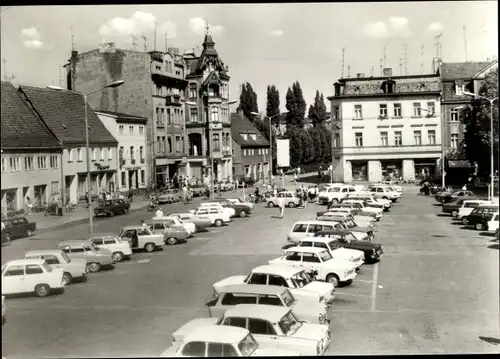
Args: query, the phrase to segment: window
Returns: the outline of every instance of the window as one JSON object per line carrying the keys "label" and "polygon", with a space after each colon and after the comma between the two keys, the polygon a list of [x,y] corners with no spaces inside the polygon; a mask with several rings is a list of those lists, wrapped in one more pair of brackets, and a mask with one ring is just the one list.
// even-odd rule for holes
{"label": "window", "polygon": [[123,171],[121,173],[121,185],[122,187],[126,187],[127,186],[126,179],[126,173],[127,172]]}
{"label": "window", "polygon": [[211,122],[218,122],[219,120],[219,108],[215,106],[211,108]]}
{"label": "window", "polygon": [[1,162],[1,170],[2,172],[6,172],[6,160],[2,155]]}
{"label": "window", "polygon": [[288,287],[288,285],[286,281],[283,277],[276,275],[269,275],[269,285],[278,286]]}
{"label": "window", "polygon": [[435,112],[435,103],[433,102],[427,102],[428,116],[434,116]]}
{"label": "window", "polygon": [[288,252],[286,255],[285,259],[288,261],[296,261],[300,262],[301,258],[301,254],[298,252]]}
{"label": "window", "polygon": [[316,254],[312,253],[303,253],[303,262],[314,263],[319,263],[321,262],[319,258]]}
{"label": "window", "polygon": [[396,131],[394,132],[395,146],[402,146],[402,132],[400,131]]}
{"label": "window", "polygon": [[163,108],[161,108],[160,113],[160,124],[163,125],[165,124],[165,109]]}
{"label": "window", "polygon": [[160,108],[156,108],[156,121],[157,125],[160,125],[161,124],[160,119]]}
{"label": "window", "polygon": [[380,104],[379,107],[379,113],[380,117],[387,117],[387,104]]}
{"label": "window", "polygon": [[143,184],[145,183],[145,170],[141,170],[140,173],[140,183]]}
{"label": "window", "polygon": [[451,110],[450,115],[450,121],[453,122],[458,122],[459,120],[459,111],[457,110]]}
{"label": "window", "polygon": [[100,157],[100,161],[104,161],[105,157],[106,157],[105,154],[106,156],[105,152],[109,149],[106,148],[102,148],[104,149],[101,149]]}
{"label": "window", "polygon": [[246,318],[230,317],[231,318],[226,318],[224,322],[224,325],[238,327],[246,329]]}
{"label": "window", "polygon": [[42,256],[44,257],[42,258],[45,259],[46,263],[50,265],[55,264],[60,264],[60,262],[57,256],[51,255]]}
{"label": "window", "polygon": [[248,331],[252,334],[272,335],[276,335],[276,333],[274,329],[271,324],[267,321],[265,320],[249,318]]}
{"label": "window", "polygon": [[216,151],[220,151],[220,139],[219,134],[213,134],[213,146],[214,146],[213,150]]}
{"label": "window", "polygon": [[37,274],[43,274],[44,272],[42,268],[38,265],[26,265],[26,275]]}
{"label": "window", "polygon": [[293,227],[293,232],[298,233],[305,233],[307,229],[307,224],[296,224],[294,228]]}
{"label": "window", "polygon": [[[38,168],[41,169],[46,169],[47,167],[46,156],[38,156],[37,160],[38,164]],[[12,168],[12,165],[11,166]]]}
{"label": "window", "polygon": [[257,304],[257,296],[252,294],[240,294],[226,293],[222,299],[221,304],[224,305],[229,305],[248,304]]}
{"label": "window", "polygon": [[171,125],[172,121],[172,117],[171,110],[169,107],[167,110],[167,124],[170,125]]}
{"label": "window", "polygon": [[175,142],[176,153],[177,152],[181,152],[181,140],[180,136],[176,136],[175,139],[176,144]]}
{"label": "window", "polygon": [[436,135],[435,130],[429,130],[428,132],[428,136],[429,144],[433,144],[432,145],[436,144]]}
{"label": "window", "polygon": [[57,181],[51,181],[51,194],[53,195],[58,193],[59,191],[59,182]]}
{"label": "window", "polygon": [[135,155],[134,146],[130,146],[130,159],[133,160],[135,159]]}
{"label": "window", "polygon": [[119,127],[119,134],[122,135],[124,134],[124,127],[125,126],[121,125]]}
{"label": "window", "polygon": [[239,356],[237,352],[231,344],[221,343],[208,343],[208,349],[207,356],[210,357],[234,357]]}
{"label": "window", "polygon": [[168,148],[168,152],[171,153],[172,151],[172,139],[170,136],[167,138]]}
{"label": "window", "polygon": [[56,155],[51,155],[49,159],[50,168],[58,168],[58,156]]}
{"label": "window", "polygon": [[457,134],[451,134],[451,138],[450,145],[451,148],[458,148],[458,139],[459,135]]}
{"label": "window", "polygon": [[72,149],[68,149],[68,162],[73,162],[74,160],[74,150]]}
{"label": "window", "polygon": [[129,135],[133,135],[134,133],[134,126],[129,126]]}
{"label": "window", "polygon": [[421,104],[419,103],[413,103],[413,116],[416,117],[421,117]]}
{"label": "window", "polygon": [[333,109],[333,119],[335,120],[337,120],[341,119],[338,117],[340,117],[339,108],[338,106],[334,106]]}
{"label": "window", "polygon": [[144,159],[144,147],[142,146],[139,147],[140,160],[143,161]]}
{"label": "window", "polygon": [[182,351],[182,356],[193,357],[205,357],[205,342],[188,342],[184,347]]}
{"label": "window", "polygon": [[334,135],[333,142],[333,147],[336,148],[340,147],[340,135],[339,133],[335,133]]}
{"label": "window", "polygon": [[94,148],[92,150],[91,148],[92,158],[91,156],[92,161],[95,161],[97,156],[97,150],[98,149]]}
{"label": "window", "polygon": [[381,141],[381,145],[384,146],[388,146],[388,132],[381,132],[380,135]]}
{"label": "window", "polygon": [[[25,170],[33,170],[34,168],[34,160],[33,156],[28,156],[24,158],[25,162]],[[2,171],[4,171],[3,166],[3,162],[2,165]]]}
{"label": "window", "polygon": [[251,276],[250,281],[249,279],[248,284],[266,285],[267,279],[267,275],[265,274],[253,273]]}
{"label": "window", "polygon": [[355,115],[355,119],[362,119],[362,105],[355,105],[354,107]]}
{"label": "window", "polygon": [[394,117],[402,117],[402,107],[400,103],[395,103],[394,106]]}
{"label": "window", "polygon": [[363,134],[359,132],[358,132],[356,133],[355,134],[355,146],[358,147],[363,147]]}
{"label": "window", "polygon": [[191,83],[189,89],[189,98],[192,99],[196,99],[197,97],[197,84],[195,83]]}
{"label": "window", "polygon": [[21,264],[20,266],[10,266],[5,272],[4,276],[20,276],[24,275],[24,268]]}
{"label": "window", "polygon": [[142,135],[140,136],[144,135],[144,127],[143,126],[139,126],[139,135]]}
{"label": "window", "polygon": [[283,304],[281,300],[278,296],[274,295],[259,295],[259,304],[265,305],[282,306]]}
{"label": "window", "polygon": [[91,241],[93,244],[98,245],[103,245],[103,238],[92,238]]}
{"label": "window", "polygon": [[414,144],[417,145],[421,145],[422,143],[422,135],[420,130],[415,130],[414,133]]}

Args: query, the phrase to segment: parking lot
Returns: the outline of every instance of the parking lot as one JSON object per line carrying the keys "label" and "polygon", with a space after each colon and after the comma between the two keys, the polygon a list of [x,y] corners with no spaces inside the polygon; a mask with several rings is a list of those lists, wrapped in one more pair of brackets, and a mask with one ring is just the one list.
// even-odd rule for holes
{"label": "parking lot", "polygon": [[[132,260],[117,264],[114,270],[91,274],[88,283],[68,285],[64,294],[41,298],[7,298],[7,321],[2,330],[3,356],[9,358],[42,357],[157,356],[171,344],[173,331],[193,318],[208,316],[206,304],[212,300],[212,283],[228,276],[243,274],[279,255],[287,234],[296,220],[313,219],[320,206],[313,204],[306,209],[286,209],[284,219],[276,218],[280,211],[259,204],[250,218],[236,219],[227,226],[196,234],[185,244],[165,247],[163,251],[133,254]],[[378,264],[364,266],[351,286],[339,288],[331,311],[332,343],[326,354],[466,353],[495,353],[497,348],[480,340],[478,336],[497,336],[499,331],[499,252],[492,238],[451,223],[451,217],[440,216],[441,209],[432,198],[416,195],[417,189],[407,187],[403,196],[375,227],[375,242],[383,243],[385,255]],[[59,240],[84,238],[88,231],[85,223],[36,235],[30,240],[20,240],[2,249],[2,261],[21,257],[28,245],[30,249],[53,248]],[[140,211],[126,215],[96,221],[94,231],[118,232],[121,227],[151,218],[152,212]],[[184,205],[164,205],[165,213],[179,211]]]}

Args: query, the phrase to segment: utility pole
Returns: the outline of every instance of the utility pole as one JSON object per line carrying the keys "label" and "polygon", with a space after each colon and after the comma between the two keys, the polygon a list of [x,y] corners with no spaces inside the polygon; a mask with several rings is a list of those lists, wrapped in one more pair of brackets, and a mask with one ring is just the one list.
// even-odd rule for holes
{"label": "utility pole", "polygon": [[62,67],[59,63],[58,74],[59,72],[59,87],[63,87],[62,75],[61,72]]}
{"label": "utility pole", "polygon": [[372,66],[371,69],[370,73],[370,77],[373,77],[374,71],[374,66]]}
{"label": "utility pole", "polygon": [[345,48],[344,46],[341,50],[342,54],[342,63],[341,74],[341,78],[345,77],[344,76],[344,66],[345,52]]}
{"label": "utility pole", "polygon": [[464,46],[465,54],[465,59],[466,63],[468,61],[467,52],[467,38],[466,27],[464,24],[463,28],[464,34],[464,44],[465,48]]}

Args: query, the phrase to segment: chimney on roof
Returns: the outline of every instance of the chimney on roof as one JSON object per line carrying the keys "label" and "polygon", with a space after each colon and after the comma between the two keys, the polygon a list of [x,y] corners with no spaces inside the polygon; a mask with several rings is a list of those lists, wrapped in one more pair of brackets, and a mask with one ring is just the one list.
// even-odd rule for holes
{"label": "chimney on roof", "polygon": [[169,47],[167,51],[169,51],[167,52],[171,54],[178,55],[179,53],[179,48]]}
{"label": "chimney on roof", "polygon": [[388,77],[392,76],[392,68],[384,68],[383,71],[383,75],[384,77]]}
{"label": "chimney on roof", "polygon": [[357,73],[357,78],[364,78],[365,76],[365,74],[363,73]]}

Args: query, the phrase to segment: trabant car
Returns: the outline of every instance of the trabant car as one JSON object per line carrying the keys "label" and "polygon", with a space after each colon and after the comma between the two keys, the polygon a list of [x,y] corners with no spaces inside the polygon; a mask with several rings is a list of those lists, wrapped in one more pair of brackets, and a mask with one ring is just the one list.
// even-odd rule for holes
{"label": "trabant car", "polygon": [[198,327],[182,335],[183,341],[175,341],[175,332],[173,344],[160,355],[163,357],[247,357],[254,356],[258,357],[275,356],[280,356],[284,357],[300,355],[293,352],[281,349],[262,348],[259,344],[247,329],[231,326],[226,326],[208,325],[210,326]]}
{"label": "trabant car", "polygon": [[361,227],[361,228],[374,229],[374,221],[367,217],[358,217],[354,218],[350,213],[346,211],[337,210],[333,209],[335,210],[330,210],[319,217],[317,217],[317,220],[324,221],[332,221],[339,220],[349,221],[348,228]]}
{"label": "trabant car", "polygon": [[244,201],[239,198],[227,198],[227,200],[231,202],[236,205],[236,204],[248,207],[252,210],[254,209],[254,203],[246,201]]}
{"label": "trabant car", "polygon": [[65,253],[72,259],[86,259],[87,263],[88,272],[96,272],[100,271],[102,267],[113,268],[113,262],[112,253],[106,249],[100,249],[87,240],[65,240],[57,243],[57,249],[61,250]]}
{"label": "trabant car", "polygon": [[165,242],[166,238],[163,234],[154,234],[149,227],[145,226],[138,225],[134,226],[127,226],[122,228],[119,234],[120,240],[125,240],[130,242],[132,246],[132,249],[143,249],[147,252],[152,252],[158,248],[165,246]]}
{"label": "trabant car", "polygon": [[335,287],[328,283],[316,281],[306,272],[302,269],[295,268],[290,266],[270,265],[263,265],[253,269],[247,276],[231,276],[213,284],[214,296],[218,295],[224,286],[238,284],[249,284],[278,286],[283,287],[287,287],[295,297],[300,298],[305,296],[326,304],[331,303],[335,296]]}
{"label": "trabant car", "polygon": [[229,285],[221,288],[220,293],[216,300],[215,305],[209,307],[209,312],[211,317],[220,317],[228,309],[239,304],[249,304],[268,305],[291,308],[301,319],[311,323],[325,324],[329,323],[327,316],[327,305],[313,300],[299,299],[293,296],[288,288],[266,285],[241,284],[237,285]]}
{"label": "trabant car", "polygon": [[468,199],[468,197],[470,197],[477,198],[477,197],[472,191],[468,190],[456,190],[449,192],[450,191],[445,191],[438,193],[435,197],[435,199],[439,202],[444,204],[447,203],[453,202],[459,198],[463,198]]}
{"label": "trabant car", "polygon": [[317,203],[319,204],[338,203],[342,201],[348,194],[356,192],[356,188],[352,185],[340,184],[341,185],[328,186],[325,190],[318,193],[318,198]]}
{"label": "trabant car", "polygon": [[288,207],[293,208],[298,206],[300,202],[300,199],[295,195],[297,194],[293,191],[283,191],[279,193],[278,192],[276,196],[272,195],[271,196],[266,198],[266,202],[268,206],[272,208],[280,203],[280,201],[284,201],[286,207]]}
{"label": "trabant car", "polygon": [[195,215],[191,213],[187,212],[177,212],[175,213],[170,213],[166,216],[170,216],[177,217],[184,222],[191,223],[195,224],[195,232],[198,232],[203,231],[207,228],[212,224],[210,219],[206,219],[198,217]]}
{"label": "trabant car", "polygon": [[132,253],[132,249],[129,241],[122,241],[116,234],[112,233],[94,233],[89,237],[89,241],[93,244],[98,248],[102,248],[107,250],[112,253],[112,257],[114,262],[118,262],[124,259],[130,259]]}
{"label": "trabant car", "polygon": [[300,247],[296,246],[284,250],[284,253],[281,257],[270,260],[268,264],[277,264],[290,265],[297,268],[302,268],[309,271],[317,271],[316,279],[325,281],[336,286],[339,284],[350,284],[356,276],[356,269],[357,265],[351,262],[337,260],[333,260],[333,258],[327,249],[310,247]]}
{"label": "trabant car", "polygon": [[213,205],[215,206],[207,206],[199,207],[193,214],[198,217],[204,219],[209,219],[213,225],[217,227],[221,227],[224,223],[228,223],[231,221],[230,216],[219,204],[219,206]]}
{"label": "trabant car", "polygon": [[221,318],[197,318],[185,324],[174,333],[174,339],[178,340],[182,340],[186,334],[196,328],[201,328],[210,325],[228,326],[248,329],[257,341],[264,347],[284,349],[300,353],[300,355],[323,355],[330,343],[331,337],[328,325],[306,323],[299,318],[290,308],[266,305],[246,304],[240,304],[228,309]]}
{"label": "trabant car", "polygon": [[158,201],[160,204],[165,203],[172,203],[179,202],[181,198],[181,196],[180,191],[176,190],[166,190],[158,196]]}
{"label": "trabant car", "polygon": [[361,227],[357,226],[355,222],[351,218],[347,218],[338,216],[322,216],[323,220],[329,222],[335,222],[340,224],[342,228],[350,230],[355,237],[359,240],[371,241],[374,237],[373,228],[367,227]]}
{"label": "trabant car", "polygon": [[243,218],[251,214],[251,208],[248,206],[242,204],[236,203],[234,203],[231,201],[223,199],[217,199],[207,203],[219,203],[225,208],[230,208],[234,209],[235,213],[234,216],[240,217]]}
{"label": "trabant car", "polygon": [[365,212],[370,212],[375,214],[376,221],[380,221],[383,217],[383,209],[379,208],[370,207],[366,201],[358,199],[346,199],[342,201],[342,203],[347,204],[351,204],[355,206]]}
{"label": "trabant car", "polygon": [[151,219],[156,220],[161,220],[167,222],[172,226],[177,227],[181,227],[185,229],[190,235],[196,232],[196,227],[193,223],[187,222],[182,221],[179,217],[173,216],[168,216],[156,217],[156,216]]}
{"label": "trabant car", "polygon": [[9,242],[11,239],[23,237],[31,237],[36,229],[36,223],[28,221],[28,219],[24,217],[17,217],[15,218],[10,218],[2,219],[3,224],[4,222],[5,228],[1,233],[2,239],[2,243],[5,241]]}
{"label": "trabant car", "polygon": [[378,184],[387,186],[392,187],[397,191],[399,192],[403,192],[403,188],[402,187],[397,185],[392,181],[379,181]]}
{"label": "trabant car", "polygon": [[490,220],[487,222],[487,226],[488,232],[493,233],[497,233],[499,229],[499,212],[495,212],[497,213],[493,213]]}
{"label": "trabant car", "polygon": [[192,237],[192,234],[188,233],[184,227],[175,225],[173,221],[166,219],[157,218],[157,219],[150,220],[145,222],[149,227],[154,234],[162,234],[165,239],[165,243],[168,245],[174,245],[180,242],[187,242],[188,238]]}
{"label": "trabant car", "polygon": [[305,220],[303,221],[299,221],[295,223],[287,236],[287,241],[291,243],[298,243],[299,240],[306,236],[313,236],[315,232],[319,231],[328,230],[338,229],[342,228],[341,224],[334,222],[325,221],[309,220]]}
{"label": "trabant car", "polygon": [[113,216],[120,213],[127,214],[130,209],[130,203],[125,201],[122,199],[114,199],[112,200],[108,200],[100,201],[98,205],[94,210],[95,216]]}
{"label": "trabant car", "polygon": [[332,208],[325,212],[321,216],[317,216],[317,220],[322,217],[326,215],[331,216],[336,216],[350,218],[354,220],[359,226],[372,228],[374,227],[375,217],[364,216],[358,215],[359,211],[353,208]]}
{"label": "trabant car", "polygon": [[79,258],[71,259],[67,254],[60,250],[56,249],[52,249],[48,250],[38,250],[28,251],[25,255],[25,259],[40,259],[45,260],[50,267],[54,269],[60,268],[64,270],[63,277],[64,285],[69,285],[75,279],[81,281],[86,281],[88,272],[87,263],[87,259]]}
{"label": "trabant car", "polygon": [[34,292],[37,297],[46,297],[54,291],[64,290],[65,283],[63,279],[64,270],[60,268],[52,268],[42,259],[21,259],[9,261],[2,267],[2,296]]}
{"label": "trabant car", "polygon": [[393,204],[391,200],[387,199],[379,198],[375,197],[372,192],[366,192],[365,191],[361,192],[349,193],[346,197],[346,199],[358,199],[366,201],[367,205],[370,207],[381,208],[385,211],[389,211]]}
{"label": "trabant car", "polygon": [[388,199],[394,202],[401,198],[401,192],[396,191],[393,187],[382,185],[372,185],[374,186],[370,186],[370,192],[373,193],[376,198]]}
{"label": "trabant car", "polygon": [[212,202],[204,202],[199,204],[196,210],[207,207],[217,207],[223,210],[223,212],[227,213],[229,216],[231,218],[235,216],[236,212],[235,208],[228,206],[225,207],[220,203],[214,201]]}

